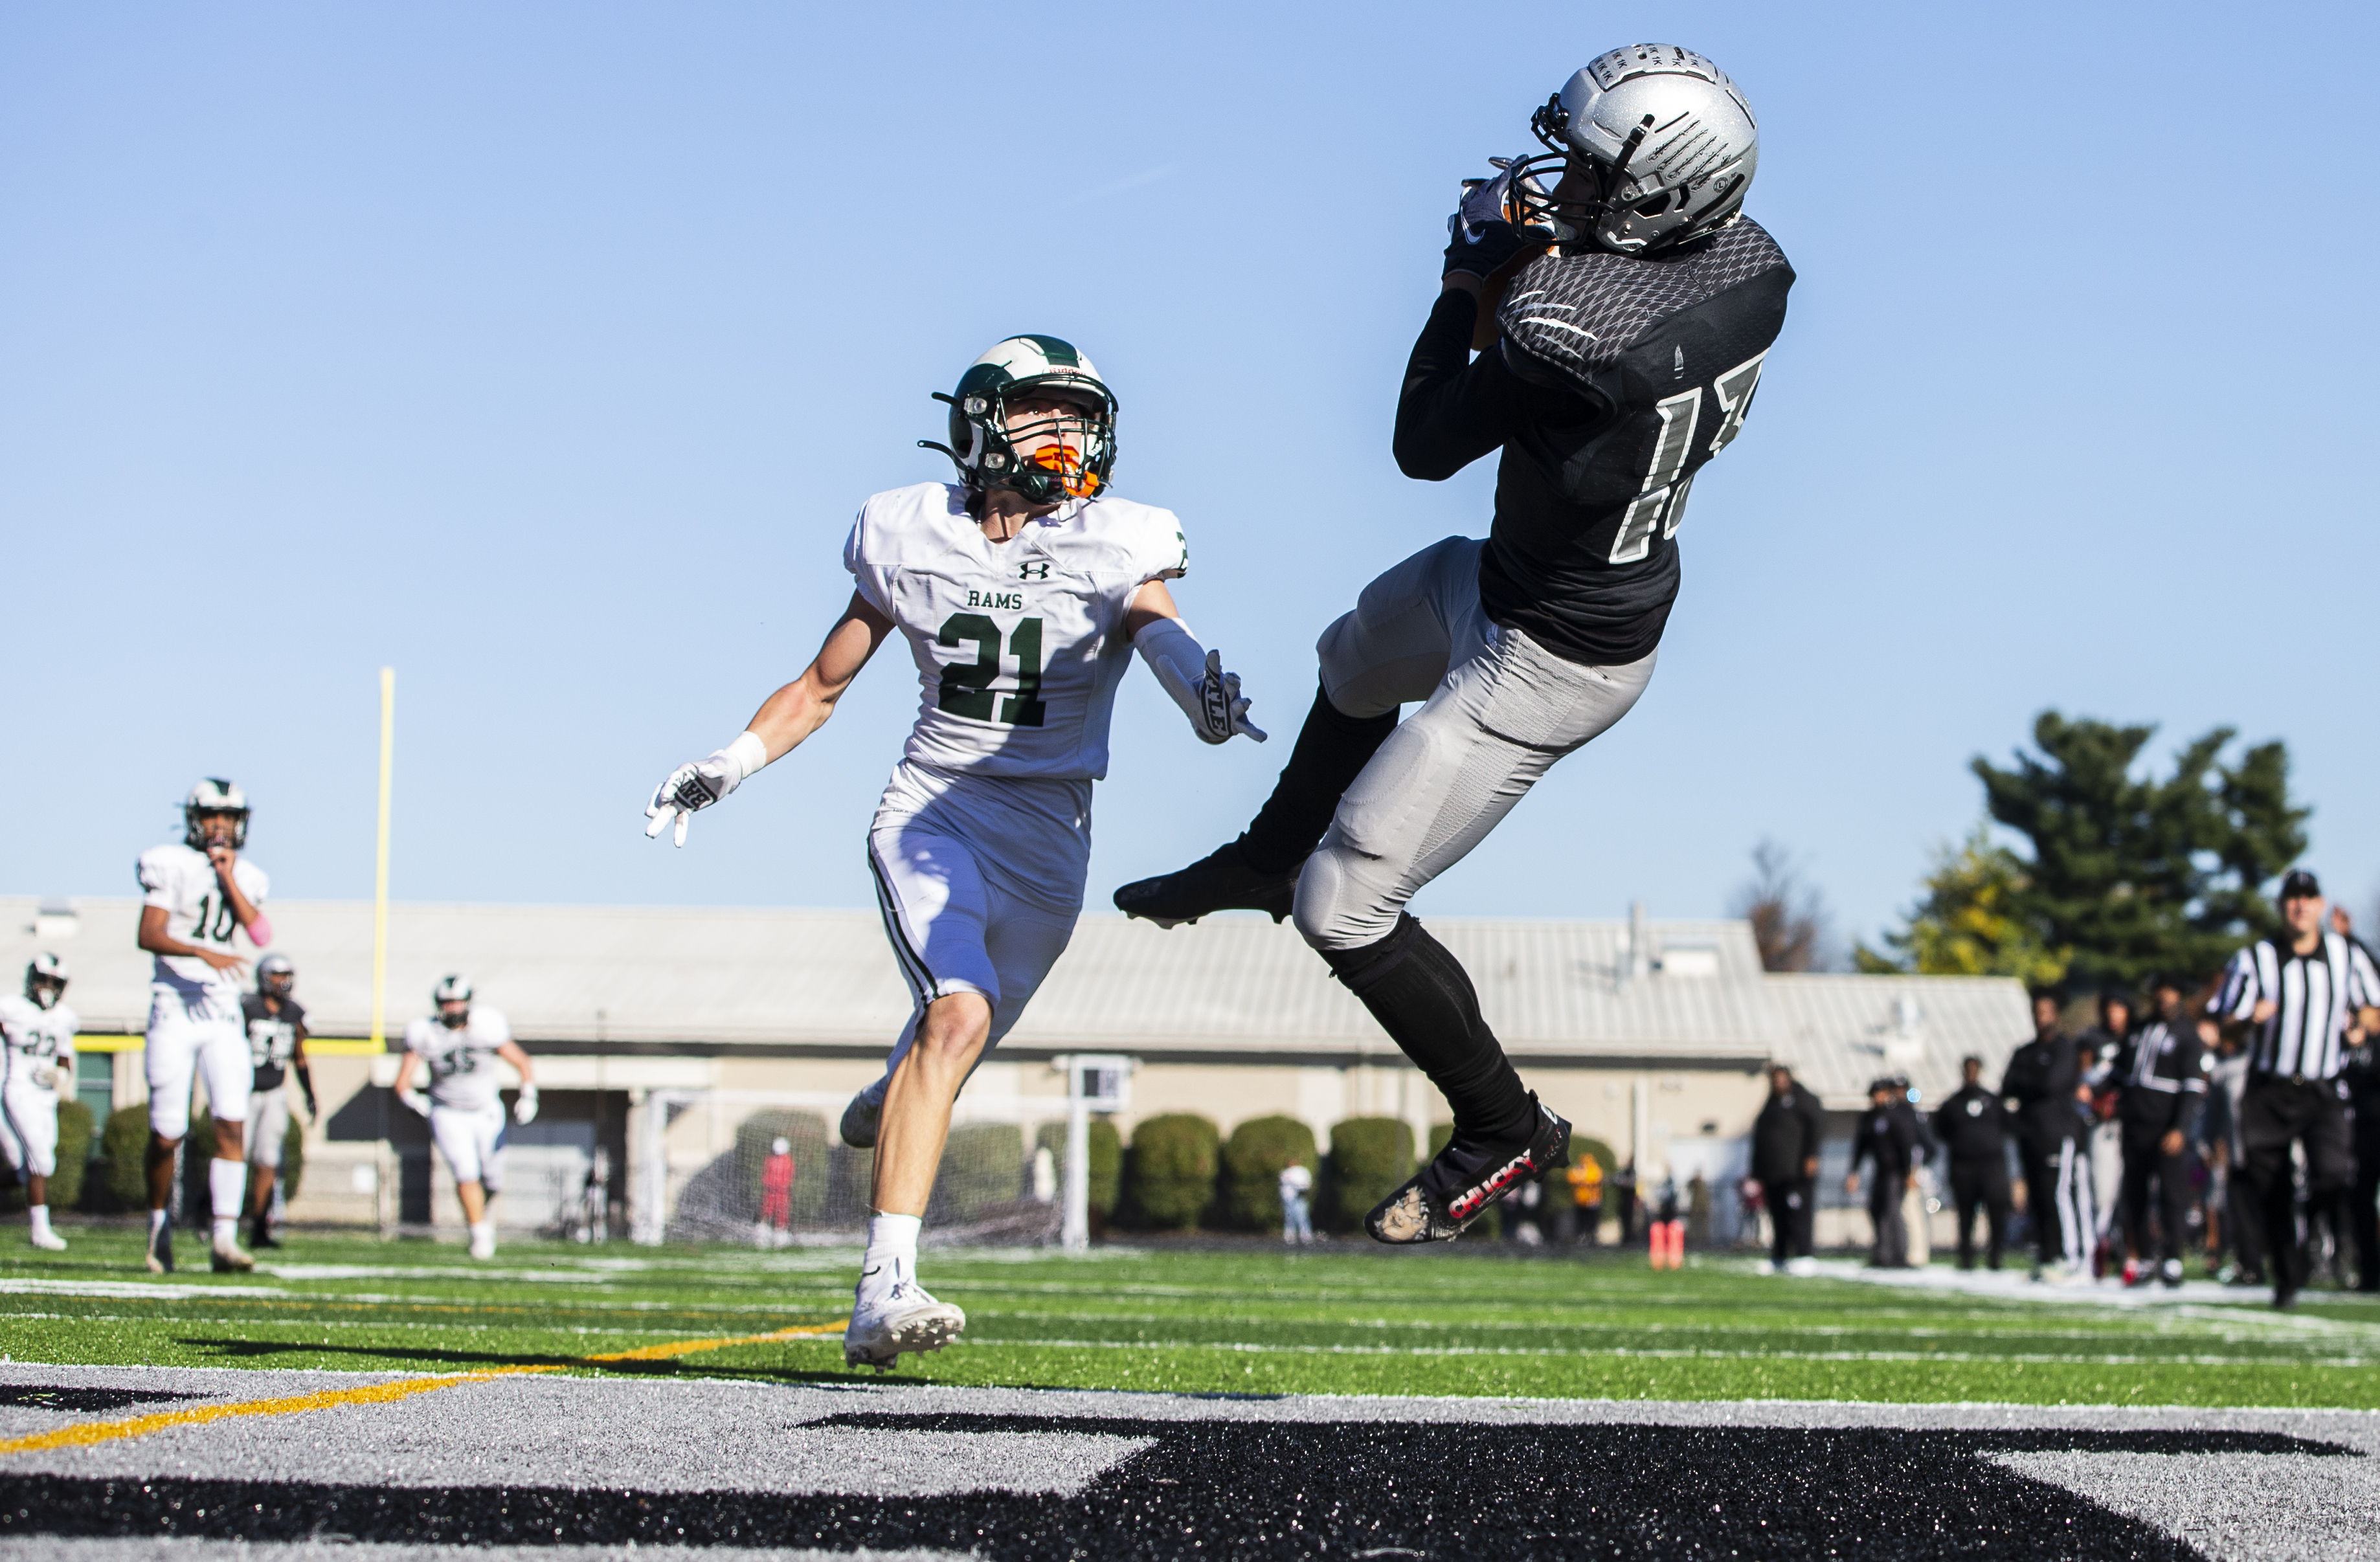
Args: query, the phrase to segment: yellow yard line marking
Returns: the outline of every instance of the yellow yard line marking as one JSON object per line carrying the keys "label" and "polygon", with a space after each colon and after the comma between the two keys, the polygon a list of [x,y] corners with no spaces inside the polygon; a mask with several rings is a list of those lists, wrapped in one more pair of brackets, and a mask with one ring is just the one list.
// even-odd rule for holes
{"label": "yellow yard line marking", "polygon": [[832,1336],[847,1328],[848,1319],[827,1326],[797,1326],[764,1334],[740,1337],[720,1338],[659,1344],[620,1352],[589,1355],[581,1359],[592,1362],[668,1360],[688,1354],[737,1346]]}
{"label": "yellow yard line marking", "polygon": [[297,1413],[342,1406],[386,1402],[463,1384],[511,1375],[558,1371],[556,1366],[532,1365],[494,1369],[448,1376],[422,1377],[345,1389],[227,1404],[202,1406],[107,1422],[80,1423],[42,1433],[0,1442],[0,1455],[95,1445],[139,1436],[181,1425],[203,1424],[225,1418]]}
{"label": "yellow yard line marking", "polygon": [[[86,1447],[136,1437],[178,1426],[203,1424],[226,1418],[289,1414],[346,1406],[383,1403],[460,1385],[512,1375],[564,1371],[560,1364],[532,1364],[430,1377],[419,1377],[358,1387],[226,1404],[202,1406],[107,1422],[89,1422],[0,1442],[0,1456],[72,1447]],[[578,1358],[589,1363],[663,1360],[731,1347],[831,1336],[846,1328],[848,1320],[827,1326],[798,1326],[759,1335],[684,1340]]]}

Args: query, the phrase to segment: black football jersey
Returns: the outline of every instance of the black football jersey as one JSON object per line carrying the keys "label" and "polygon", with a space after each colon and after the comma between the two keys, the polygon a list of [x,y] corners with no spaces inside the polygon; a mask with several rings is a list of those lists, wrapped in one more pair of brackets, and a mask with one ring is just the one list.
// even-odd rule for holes
{"label": "black football jersey", "polygon": [[294,999],[281,999],[277,1016],[268,1011],[264,997],[251,993],[241,997],[243,1018],[253,1066],[252,1088],[260,1092],[279,1087],[285,1083],[285,1072],[295,1055],[298,1031],[304,1024],[304,1010]]}
{"label": "black football jersey", "polygon": [[1514,275],[1499,311],[1500,344],[1465,367],[1470,300],[1448,294],[1414,353],[1399,413],[1398,460],[1410,476],[1439,478],[1500,445],[1494,519],[1481,564],[1482,604],[1496,623],[1520,628],[1560,656],[1597,665],[1634,661],[1657,647],[1680,583],[1676,540],[1694,474],[1737,436],[1754,397],[1767,354],[1780,330],[1794,273],[1769,235],[1742,218],[1706,241],[1658,257],[1545,254]]}

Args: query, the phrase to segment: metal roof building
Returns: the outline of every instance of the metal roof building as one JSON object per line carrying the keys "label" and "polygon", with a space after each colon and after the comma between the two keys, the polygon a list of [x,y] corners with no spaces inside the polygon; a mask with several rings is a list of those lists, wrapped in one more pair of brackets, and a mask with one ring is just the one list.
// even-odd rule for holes
{"label": "metal roof building", "polygon": [[[1781,1059],[1837,1108],[1861,1106],[1869,1077],[1899,1071],[1932,1093],[1954,1086],[1961,1054],[1980,1053],[1992,1073],[2031,1029],[2022,987],[2009,979],[1766,975],[1745,922],[1678,920],[1539,922],[1433,919],[1430,925],[1474,974],[1488,1019],[1523,1066],[1749,1072]],[[873,1059],[900,1029],[910,1004],[875,914],[851,911],[404,904],[390,908],[388,1033],[428,1010],[431,986],[447,972],[466,973],[533,1051]],[[1402,1062],[1387,1037],[1289,926],[1236,915],[1170,931],[1110,914],[1090,914],[1003,1052],[1017,1059],[1095,1047],[1181,1063],[1328,1067]],[[91,900],[44,914],[30,898],[0,898],[0,958],[13,974],[37,949],[55,949],[73,965],[72,1001],[89,1031],[138,1033],[147,1011],[150,958],[135,949],[136,900]],[[275,902],[276,948],[293,957],[316,1035],[361,1037],[370,1026],[372,912],[368,903]]]}

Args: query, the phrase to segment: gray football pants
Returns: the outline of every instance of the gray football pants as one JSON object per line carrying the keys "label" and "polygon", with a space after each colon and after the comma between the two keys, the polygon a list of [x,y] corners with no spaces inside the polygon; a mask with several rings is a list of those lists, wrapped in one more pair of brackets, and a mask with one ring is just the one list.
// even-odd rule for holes
{"label": "gray football pants", "polygon": [[1412,896],[1473,850],[1553,764],[1618,721],[1641,696],[1655,668],[1655,653],[1621,667],[1589,667],[1557,658],[1521,631],[1491,623],[1481,607],[1477,582],[1481,539],[1451,537],[1416,553],[1375,579],[1318,641],[1323,687],[1333,706],[1350,717],[1378,716],[1416,700],[1423,708],[1397,727],[1343,794],[1327,833],[1300,873],[1293,913],[1299,931],[1317,949],[1352,951],[1386,938]]}

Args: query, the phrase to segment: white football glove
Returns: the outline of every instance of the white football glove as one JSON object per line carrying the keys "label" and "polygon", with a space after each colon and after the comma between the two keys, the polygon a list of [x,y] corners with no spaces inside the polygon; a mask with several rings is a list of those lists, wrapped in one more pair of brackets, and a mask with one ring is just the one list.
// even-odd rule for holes
{"label": "white football glove", "polygon": [[535,1120],[539,1108],[538,1088],[534,1084],[524,1083],[520,1088],[514,1110],[515,1120],[517,1125],[526,1126]]}
{"label": "white football glove", "polygon": [[1269,735],[1245,719],[1253,701],[1242,696],[1240,676],[1224,671],[1219,651],[1203,649],[1186,625],[1177,619],[1160,618],[1143,627],[1133,642],[1167,692],[1184,710],[1199,738],[1209,745],[1221,745],[1234,735],[1245,735],[1261,744]]}
{"label": "white football glove", "polygon": [[692,814],[722,799],[767,762],[766,748],[756,733],[747,731],[729,745],[701,760],[676,768],[656,790],[645,810],[649,822],[644,831],[649,838],[655,838],[674,824],[674,845],[684,847]]}
{"label": "white football glove", "polygon": [[402,1105],[425,1119],[430,1116],[431,1104],[426,1094],[417,1089],[408,1089],[399,1093],[397,1098]]}

